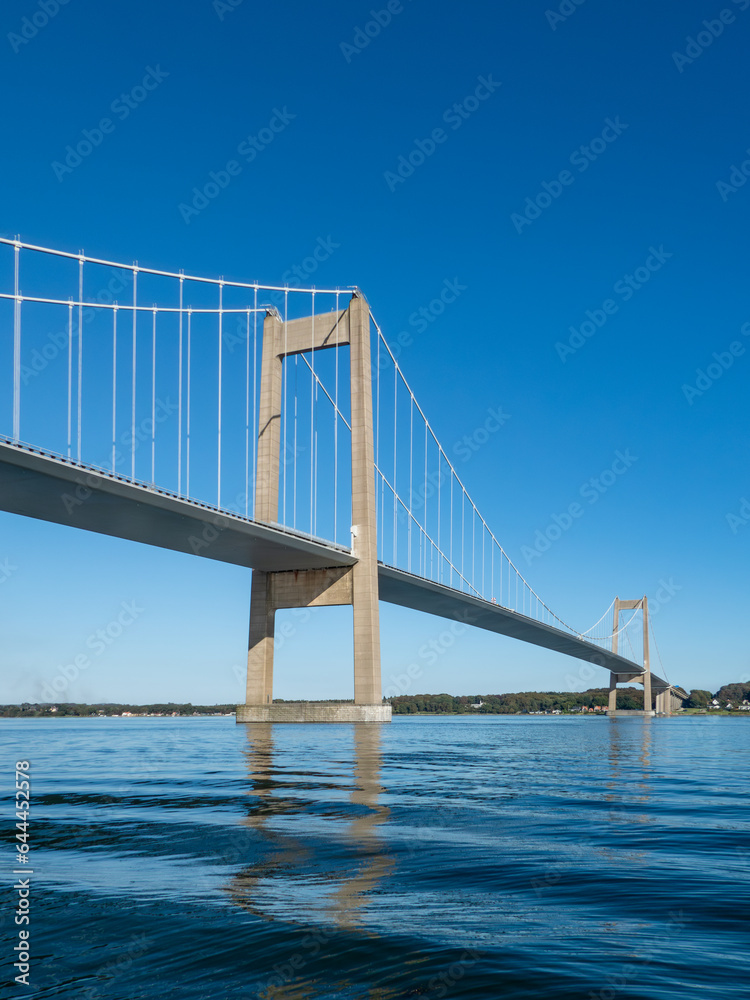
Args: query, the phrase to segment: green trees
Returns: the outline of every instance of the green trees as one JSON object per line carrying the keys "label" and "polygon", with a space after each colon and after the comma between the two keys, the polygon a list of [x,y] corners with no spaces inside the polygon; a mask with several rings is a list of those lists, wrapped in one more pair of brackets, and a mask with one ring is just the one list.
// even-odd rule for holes
{"label": "green trees", "polygon": [[685,704],[685,707],[690,708],[706,708],[712,699],[712,694],[708,691],[700,689],[693,689],[690,693],[689,698]]}
{"label": "green trees", "polygon": [[[608,689],[598,688],[578,693],[542,692],[525,692],[506,694],[465,696],[437,695],[402,695],[390,699],[394,714],[469,714],[473,715],[494,714],[509,714],[558,711],[567,712],[606,706],[608,702]],[[643,707],[643,690],[632,688],[618,689],[618,707],[638,709]]]}
{"label": "green trees", "polygon": [[726,684],[718,690],[714,696],[720,703],[723,709],[727,702],[731,702],[735,707],[744,700],[750,700],[750,684],[738,683]]}

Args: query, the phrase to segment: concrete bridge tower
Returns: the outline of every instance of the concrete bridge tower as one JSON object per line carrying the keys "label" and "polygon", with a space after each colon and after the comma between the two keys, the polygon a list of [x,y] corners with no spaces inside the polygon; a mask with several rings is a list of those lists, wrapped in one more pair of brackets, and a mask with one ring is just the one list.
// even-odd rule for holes
{"label": "concrete bridge tower", "polygon": [[[276,525],[279,516],[280,442],[284,358],[299,353],[350,346],[352,484],[352,551],[357,561],[352,567],[278,572],[253,571],[251,600],[246,703],[237,707],[237,722],[390,722],[392,708],[382,701],[381,686],[375,476],[369,305],[363,296],[355,291],[347,309],[285,322],[276,314],[269,313],[264,320],[261,378],[255,520]],[[354,668],[354,703],[273,702],[274,623],[277,609],[312,607],[353,605]]]}

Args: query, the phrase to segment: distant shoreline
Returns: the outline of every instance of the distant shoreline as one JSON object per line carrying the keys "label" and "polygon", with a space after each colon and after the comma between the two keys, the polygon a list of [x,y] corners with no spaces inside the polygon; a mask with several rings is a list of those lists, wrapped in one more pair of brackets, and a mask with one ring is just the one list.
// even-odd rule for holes
{"label": "distant shoreline", "polygon": [[[610,694],[609,688],[591,688],[578,692],[523,692],[475,695],[423,694],[402,694],[388,698],[393,717],[431,717],[532,716],[536,717],[575,716],[607,717]],[[237,703],[204,704],[161,702],[141,704],[108,702],[88,703],[60,702],[0,704],[0,718],[159,718],[236,717]],[[750,716],[750,684],[734,683],[725,685],[715,693],[695,688],[680,704],[678,697],[673,702],[673,717],[698,715],[705,716]],[[617,711],[642,712],[644,703],[642,690],[629,685],[617,689]],[[353,703],[353,699],[304,699],[314,705]],[[274,699],[275,704],[284,705],[288,700]]]}
{"label": "distant shoreline", "polygon": [[[0,720],[54,720],[145,719],[235,718],[236,712],[152,713],[115,713],[107,714],[91,713],[87,714],[59,713],[32,714],[28,713],[11,714],[0,710]],[[393,720],[415,718],[469,718],[473,719],[506,717],[549,718],[608,718],[607,712],[589,712],[584,713],[567,711],[557,712],[504,712],[492,711],[456,712],[447,711],[443,712],[425,712],[393,713]],[[721,717],[750,718],[750,712],[719,710],[682,709],[673,713],[669,718]]]}

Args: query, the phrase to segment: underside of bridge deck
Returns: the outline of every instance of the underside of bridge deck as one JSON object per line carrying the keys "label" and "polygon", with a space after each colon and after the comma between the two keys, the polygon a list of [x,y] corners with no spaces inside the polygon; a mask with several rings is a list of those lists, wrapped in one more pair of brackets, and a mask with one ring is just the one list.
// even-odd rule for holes
{"label": "underside of bridge deck", "polygon": [[497,605],[402,571],[381,565],[379,569],[379,596],[382,601],[422,611],[505,635],[581,659],[631,679],[639,679],[643,671],[637,664],[577,637]]}
{"label": "underside of bridge deck", "polygon": [[130,482],[41,452],[0,443],[0,509],[9,512],[265,571],[313,569],[352,565],[357,561],[348,551],[281,529],[222,513],[209,506],[186,501],[163,491]]}

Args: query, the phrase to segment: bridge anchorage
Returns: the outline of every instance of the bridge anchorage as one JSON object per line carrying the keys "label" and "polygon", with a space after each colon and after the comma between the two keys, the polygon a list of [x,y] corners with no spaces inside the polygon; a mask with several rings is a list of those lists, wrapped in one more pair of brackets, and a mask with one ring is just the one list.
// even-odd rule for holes
{"label": "bridge anchorage", "polygon": [[[594,626],[582,633],[557,616],[528,583],[484,520],[428,420],[360,290],[304,289],[201,277],[104,260],[0,237],[0,510],[252,568],[246,699],[237,709],[237,722],[389,721],[393,688],[381,686],[379,600],[526,641],[584,661],[610,673],[609,714],[621,714],[616,702],[617,683],[643,683],[645,714],[667,714],[687,695],[651,671],[648,600],[615,601]],[[275,616],[278,610],[334,606],[352,606],[354,699],[347,702],[273,702]],[[627,628],[639,620],[643,633],[643,656],[637,656]],[[612,632],[592,634],[614,608]],[[620,613],[633,612],[621,628]]]}

